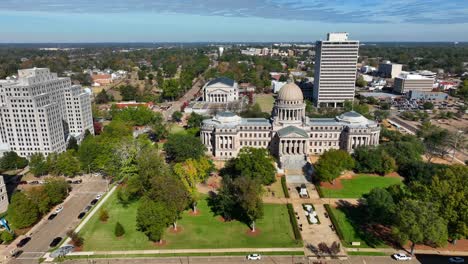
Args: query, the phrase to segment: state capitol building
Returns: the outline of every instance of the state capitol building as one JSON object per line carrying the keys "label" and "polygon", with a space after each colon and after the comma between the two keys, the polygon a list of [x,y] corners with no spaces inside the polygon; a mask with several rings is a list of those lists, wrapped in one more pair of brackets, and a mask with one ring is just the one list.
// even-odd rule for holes
{"label": "state capitol building", "polygon": [[296,84],[290,83],[283,86],[279,92],[272,113],[271,119],[259,118],[242,118],[230,112],[223,112],[210,119],[203,120],[201,131],[201,140],[213,157],[221,159],[229,159],[237,156],[242,147],[248,147],[267,148],[278,160],[281,168],[302,168],[306,163],[308,155],[319,155],[330,149],[341,149],[351,152],[358,146],[379,145],[380,126],[376,123],[353,111],[344,113],[334,118],[307,118],[305,110],[305,104],[302,91]]}

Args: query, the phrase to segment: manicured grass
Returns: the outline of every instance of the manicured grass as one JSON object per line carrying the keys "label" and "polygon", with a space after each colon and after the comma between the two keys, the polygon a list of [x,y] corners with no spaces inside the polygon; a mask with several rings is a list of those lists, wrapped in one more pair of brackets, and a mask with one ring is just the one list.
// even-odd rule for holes
{"label": "manicured grass", "polygon": [[170,124],[169,127],[169,134],[180,134],[178,133],[185,134],[186,132],[186,130],[181,126],[177,124]]}
{"label": "manicured grass", "polygon": [[[126,207],[121,206],[115,194],[103,206],[108,210],[110,217],[106,223],[99,222],[97,213],[80,232],[83,236],[85,241],[83,251],[131,250],[160,249],[207,248],[255,248],[278,247],[298,247],[303,246],[295,241],[287,210],[286,205],[277,205],[265,204],[264,209],[264,218],[256,222],[260,232],[257,236],[247,236],[248,226],[238,221],[222,222],[210,210],[205,199],[200,200],[198,206],[201,214],[197,216],[192,216],[185,212],[178,224],[183,231],[174,235],[168,229],[163,239],[168,243],[164,246],[155,246],[143,233],[136,230],[136,214],[138,206],[138,202],[133,203]],[[114,230],[117,220],[123,225],[126,232],[122,238],[115,238]]]}
{"label": "manicured grass", "polygon": [[259,95],[255,95],[255,103],[257,103],[259,104],[262,111],[263,112],[265,112],[270,113],[272,110],[274,102],[274,98],[272,94],[257,94]]}
{"label": "manicured grass", "polygon": [[[276,182],[275,182],[270,185],[264,187],[265,191],[264,195],[265,197],[269,197],[284,198],[285,197],[282,186],[281,185],[281,180],[277,178]],[[274,196],[273,194],[274,192]]]}
{"label": "manicured grass", "polygon": [[[387,247],[383,241],[369,233],[359,230],[358,224],[362,224],[358,220],[360,212],[359,213],[355,207],[349,207],[345,209],[336,208],[330,207],[331,213],[334,217],[331,218],[337,221],[333,221],[337,229],[340,229],[343,237],[342,240],[344,246],[347,247],[368,248],[369,247]],[[352,242],[361,242],[360,246],[352,246]],[[355,221],[352,220],[355,219]]]}
{"label": "manicured grass", "polygon": [[356,256],[388,256],[389,254],[382,252],[378,252],[360,251],[350,251],[346,254],[353,256],[353,255]]}
{"label": "manicured grass", "polygon": [[359,198],[368,193],[374,188],[378,187],[383,188],[393,185],[398,184],[402,184],[402,179],[397,177],[388,177],[369,175],[357,175],[350,179],[341,179],[342,189],[330,189],[325,187],[321,187],[322,194],[327,198]]}

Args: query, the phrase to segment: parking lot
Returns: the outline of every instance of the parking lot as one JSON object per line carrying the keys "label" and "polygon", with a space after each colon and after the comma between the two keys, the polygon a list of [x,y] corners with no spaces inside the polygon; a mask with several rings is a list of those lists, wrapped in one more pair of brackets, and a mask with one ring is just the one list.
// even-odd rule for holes
{"label": "parking lot", "polygon": [[18,258],[13,260],[11,263],[38,263],[38,259],[51,248],[49,246],[54,238],[59,237],[66,238],[66,232],[75,228],[81,220],[77,217],[91,201],[97,197],[95,196],[102,193],[107,190],[107,182],[99,177],[82,177],[84,181],[80,184],[73,184],[73,189],[70,193],[70,195],[63,204],[63,210],[56,215],[52,220],[48,220],[50,213],[45,216],[37,225],[29,235],[31,235],[31,240],[21,249],[23,252]]}

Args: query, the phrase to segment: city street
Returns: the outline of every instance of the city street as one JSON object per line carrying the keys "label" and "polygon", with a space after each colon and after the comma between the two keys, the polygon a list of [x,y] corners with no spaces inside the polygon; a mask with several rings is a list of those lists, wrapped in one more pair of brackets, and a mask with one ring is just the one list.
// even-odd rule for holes
{"label": "city street", "polygon": [[199,92],[202,87],[203,82],[201,78],[197,78],[197,80],[194,84],[191,89],[186,92],[180,99],[171,103],[171,107],[164,112],[163,113],[164,116],[166,120],[172,119],[171,118],[172,114],[176,111],[180,111],[182,106],[185,102],[189,102],[194,99],[196,94]]}
{"label": "city street", "polygon": [[105,192],[107,188],[107,182],[99,177],[83,177],[83,183],[76,185],[77,184],[72,185],[73,189],[63,205],[64,209],[52,220],[47,220],[48,215],[34,228],[31,235],[32,239],[21,250],[25,251],[16,259],[14,259],[9,263],[19,263],[23,264],[38,263],[38,259],[47,251],[49,250],[49,245],[55,237],[60,237],[65,238],[67,231],[75,228],[81,220],[77,218],[78,214],[94,199],[97,194]]}

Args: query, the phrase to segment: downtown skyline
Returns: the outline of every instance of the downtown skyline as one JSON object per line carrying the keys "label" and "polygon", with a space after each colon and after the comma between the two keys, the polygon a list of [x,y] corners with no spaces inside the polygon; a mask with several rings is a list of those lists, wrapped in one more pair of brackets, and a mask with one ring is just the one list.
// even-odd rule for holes
{"label": "downtown skyline", "polygon": [[229,1],[199,0],[187,2],[182,0],[161,0],[157,1],[143,0],[129,1],[119,0],[114,1],[106,0],[97,2],[86,0],[69,1],[61,0],[5,0],[0,2],[0,43],[89,42],[275,42],[313,42],[324,38],[326,32],[349,32],[352,39],[367,41],[468,41],[468,4],[461,4],[457,1],[434,0],[430,1],[413,0],[409,1],[348,1],[338,0],[332,1],[316,0],[312,1],[298,0],[253,0]]}

